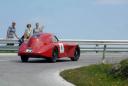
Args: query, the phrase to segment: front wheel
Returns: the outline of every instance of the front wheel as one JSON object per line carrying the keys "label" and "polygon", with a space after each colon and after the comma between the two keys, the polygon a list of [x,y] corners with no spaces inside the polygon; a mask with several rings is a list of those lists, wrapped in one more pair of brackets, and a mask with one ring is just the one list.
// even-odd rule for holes
{"label": "front wheel", "polygon": [[52,55],[51,62],[55,63],[58,59],[58,50],[59,49],[55,48],[52,53]]}
{"label": "front wheel", "polygon": [[75,50],[74,55],[74,57],[71,57],[71,60],[74,61],[78,61],[78,60],[80,56],[80,48],[78,46]]}
{"label": "front wheel", "polygon": [[21,56],[21,61],[24,62],[28,62],[29,57],[27,56]]}

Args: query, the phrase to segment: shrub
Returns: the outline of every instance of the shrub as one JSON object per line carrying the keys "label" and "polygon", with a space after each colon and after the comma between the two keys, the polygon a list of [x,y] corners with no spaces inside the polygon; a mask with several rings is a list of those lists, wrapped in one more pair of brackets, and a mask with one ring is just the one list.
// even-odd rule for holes
{"label": "shrub", "polygon": [[121,66],[121,77],[125,79],[128,79],[128,59],[124,60],[120,62]]}
{"label": "shrub", "polygon": [[116,78],[120,76],[121,72],[120,68],[121,70],[121,65],[119,64],[114,64],[111,69],[110,68],[109,74],[113,76],[112,77]]}
{"label": "shrub", "polygon": [[113,76],[112,77],[116,78],[127,79],[128,79],[128,59],[124,59],[126,60],[122,60],[119,64],[114,64],[111,69],[110,68],[109,74]]}

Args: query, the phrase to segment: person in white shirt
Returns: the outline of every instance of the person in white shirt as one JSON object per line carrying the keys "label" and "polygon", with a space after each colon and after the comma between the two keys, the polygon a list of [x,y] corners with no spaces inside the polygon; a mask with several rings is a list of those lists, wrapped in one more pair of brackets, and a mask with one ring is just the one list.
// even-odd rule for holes
{"label": "person in white shirt", "polygon": [[43,32],[43,27],[44,26],[40,27],[39,23],[34,24],[37,26],[33,29],[33,34],[37,34],[38,33]]}
{"label": "person in white shirt", "polygon": [[[10,40],[12,40],[16,38],[17,39],[19,39],[16,33],[16,22],[12,22],[12,26],[9,26],[7,32],[6,38]],[[15,44],[13,43],[7,43],[7,45],[9,45],[13,46]]]}
{"label": "person in white shirt", "polygon": [[16,38],[19,39],[16,33],[16,23],[14,22],[12,22],[12,26],[9,27],[7,31],[7,35],[6,38],[8,39],[12,39]]}

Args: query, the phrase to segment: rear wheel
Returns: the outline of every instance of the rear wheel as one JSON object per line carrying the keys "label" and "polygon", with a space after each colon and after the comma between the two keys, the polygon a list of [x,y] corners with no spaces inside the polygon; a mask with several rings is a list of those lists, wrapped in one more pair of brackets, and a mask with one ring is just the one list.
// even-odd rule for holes
{"label": "rear wheel", "polygon": [[55,63],[58,59],[58,50],[59,49],[55,48],[52,53],[52,55],[51,62]]}
{"label": "rear wheel", "polygon": [[29,57],[27,56],[21,56],[21,61],[24,62],[28,62]]}
{"label": "rear wheel", "polygon": [[77,61],[79,59],[80,55],[80,48],[78,47],[77,46],[74,53],[74,57],[71,57],[72,62],[73,61]]}

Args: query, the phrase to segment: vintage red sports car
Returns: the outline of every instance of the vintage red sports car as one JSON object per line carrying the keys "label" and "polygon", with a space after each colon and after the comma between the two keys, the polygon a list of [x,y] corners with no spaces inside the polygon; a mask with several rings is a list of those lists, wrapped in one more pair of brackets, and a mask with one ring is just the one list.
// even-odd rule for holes
{"label": "vintage red sports car", "polygon": [[64,57],[68,57],[73,61],[77,61],[79,59],[80,55],[80,49],[78,44],[73,42],[63,42],[59,41],[57,37],[54,35],[50,33],[38,33],[40,34],[36,34],[30,37],[30,39],[22,43],[20,47],[19,48],[18,54],[21,58],[22,62],[27,62],[29,58],[43,58],[48,59],[52,62],[56,62],[57,60],[58,59]]}

